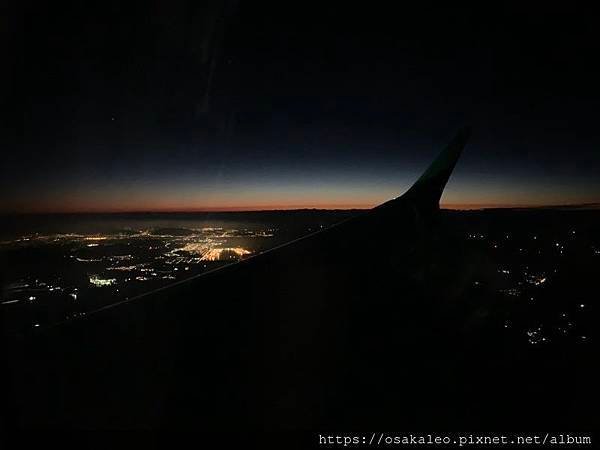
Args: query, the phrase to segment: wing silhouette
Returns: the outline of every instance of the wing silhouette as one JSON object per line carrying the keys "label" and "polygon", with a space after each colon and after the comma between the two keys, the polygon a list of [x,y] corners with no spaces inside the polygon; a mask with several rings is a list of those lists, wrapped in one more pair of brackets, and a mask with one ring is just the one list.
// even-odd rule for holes
{"label": "wing silhouette", "polygon": [[[456,354],[469,346],[456,334],[457,324],[465,319],[450,305],[456,295],[453,259],[461,252],[450,244],[436,214],[443,190],[470,133],[463,129],[404,195],[327,229],[240,262],[95,312],[87,317],[20,338],[11,344],[10,363],[14,396],[14,420],[17,426],[100,428],[159,428],[277,430],[343,426],[394,425],[400,417],[404,427],[446,420],[453,401],[465,393],[458,387],[449,390],[447,385],[464,386],[465,373],[457,363]],[[472,418],[468,407],[452,412],[456,420]]]}

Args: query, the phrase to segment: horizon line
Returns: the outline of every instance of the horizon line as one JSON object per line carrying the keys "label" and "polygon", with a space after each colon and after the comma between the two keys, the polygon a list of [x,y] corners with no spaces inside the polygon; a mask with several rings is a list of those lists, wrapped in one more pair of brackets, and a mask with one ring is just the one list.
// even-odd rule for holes
{"label": "horizon line", "polygon": [[[57,215],[112,214],[174,214],[229,213],[247,213],[298,211],[350,211],[354,210],[363,211],[369,210],[375,207],[371,205],[340,205],[302,206],[298,205],[286,207],[222,207],[182,209],[165,209],[145,210],[141,209],[85,210],[61,210],[0,211],[0,215]],[[498,209],[600,209],[600,202],[588,202],[586,203],[562,204],[462,204],[452,203],[439,205],[441,210],[468,211]]]}

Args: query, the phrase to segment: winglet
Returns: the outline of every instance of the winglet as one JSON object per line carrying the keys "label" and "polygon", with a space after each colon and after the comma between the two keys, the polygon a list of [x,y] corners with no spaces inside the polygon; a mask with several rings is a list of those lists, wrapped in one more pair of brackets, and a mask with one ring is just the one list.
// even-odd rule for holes
{"label": "winglet", "polygon": [[467,127],[460,130],[456,136],[438,156],[428,168],[404,195],[388,203],[399,201],[397,200],[409,201],[414,204],[417,208],[423,212],[432,212],[439,209],[439,202],[446,184],[467,141],[471,134],[470,129]]}

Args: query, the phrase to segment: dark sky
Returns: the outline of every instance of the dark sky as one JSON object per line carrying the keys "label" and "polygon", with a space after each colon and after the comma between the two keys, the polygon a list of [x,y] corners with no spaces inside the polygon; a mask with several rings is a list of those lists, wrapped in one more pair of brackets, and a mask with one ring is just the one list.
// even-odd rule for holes
{"label": "dark sky", "polygon": [[600,74],[596,63],[600,50],[599,16],[583,3],[552,5],[501,2],[462,7],[455,2],[328,2],[170,1],[132,1],[17,3],[2,10],[3,71],[0,76],[3,105],[0,211],[173,210],[302,207],[368,207],[400,194],[415,179],[459,127],[471,124],[474,134],[442,200],[447,205],[522,205],[600,202]]}

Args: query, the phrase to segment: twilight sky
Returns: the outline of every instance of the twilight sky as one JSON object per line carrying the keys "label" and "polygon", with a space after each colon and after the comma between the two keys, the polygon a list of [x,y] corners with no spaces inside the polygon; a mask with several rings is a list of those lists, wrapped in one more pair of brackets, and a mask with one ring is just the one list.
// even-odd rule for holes
{"label": "twilight sky", "polygon": [[5,108],[0,140],[3,150],[0,172],[0,212],[217,210],[316,207],[369,207],[402,193],[415,180],[460,126],[471,125],[474,134],[444,194],[443,205],[458,207],[532,205],[600,202],[600,102],[599,71],[595,61],[600,53],[599,17],[584,4],[553,6],[507,2],[461,7],[454,3],[364,2],[352,7],[346,2],[172,1],[164,2],[48,2],[47,6],[17,4],[3,13],[4,69],[0,75],[0,98]]}

